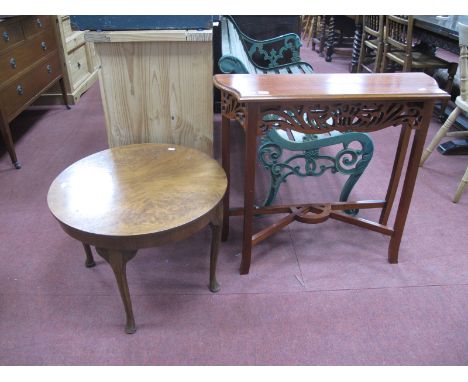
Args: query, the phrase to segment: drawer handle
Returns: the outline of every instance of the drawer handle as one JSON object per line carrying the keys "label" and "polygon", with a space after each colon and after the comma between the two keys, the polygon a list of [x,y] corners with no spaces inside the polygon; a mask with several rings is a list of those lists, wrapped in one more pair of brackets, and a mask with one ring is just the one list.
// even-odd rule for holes
{"label": "drawer handle", "polygon": [[43,51],[47,50],[47,44],[45,42],[41,42],[41,46],[42,50],[45,50]]}
{"label": "drawer handle", "polygon": [[4,31],[2,36],[3,36],[4,41],[7,42],[10,40],[9,33],[6,31]]}
{"label": "drawer handle", "polygon": [[46,67],[47,71],[47,73],[50,73],[48,74],[52,73],[52,68],[50,64],[49,63]]}
{"label": "drawer handle", "polygon": [[25,94],[24,93],[24,89],[22,85],[18,85],[16,89],[18,94],[21,95]]}
{"label": "drawer handle", "polygon": [[16,69],[16,60],[15,58],[11,58],[9,62],[12,69]]}
{"label": "drawer handle", "polygon": [[38,17],[36,20],[36,24],[38,28],[42,28],[43,26],[42,22]]}
{"label": "drawer handle", "polygon": [[79,70],[81,67],[81,63],[79,62],[77,62],[77,66]]}

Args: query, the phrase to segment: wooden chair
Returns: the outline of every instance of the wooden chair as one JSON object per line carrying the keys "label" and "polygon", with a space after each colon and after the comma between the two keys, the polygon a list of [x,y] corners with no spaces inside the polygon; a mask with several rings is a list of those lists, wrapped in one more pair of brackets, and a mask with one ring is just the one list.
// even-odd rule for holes
{"label": "wooden chair", "polygon": [[356,23],[359,19],[359,16],[331,15],[326,17],[325,24],[326,22],[326,31],[325,54],[325,61],[331,62],[334,55],[352,56],[355,37]]}
{"label": "wooden chair", "polygon": [[[314,28],[312,32],[311,46],[312,50],[318,52],[320,56],[323,56],[323,53],[325,46],[327,34],[327,24],[326,19],[330,16],[316,16],[317,18]],[[317,51],[316,46],[318,46]]]}
{"label": "wooden chair", "polygon": [[[397,71],[397,66],[401,66],[403,72],[416,71],[422,71],[432,73],[437,69],[447,69],[448,73],[448,78],[445,89],[450,95],[454,77],[458,67],[457,63],[453,63],[415,49],[413,38],[413,27],[414,23],[413,16],[393,15],[386,16],[384,42],[384,48],[380,72],[389,71],[388,65],[391,65],[390,71]],[[442,119],[448,101],[446,101],[441,105],[440,116]]]}
{"label": "wooden chair", "polygon": [[319,27],[321,24],[321,17],[319,16],[308,16],[309,18],[309,22],[306,26],[306,28],[303,34],[302,40],[306,42],[306,46],[309,47],[310,44],[312,44],[312,50],[316,50],[315,49],[316,42],[320,32]]}
{"label": "wooden chair", "polygon": [[358,73],[364,71],[374,73],[379,72],[382,58],[384,39],[385,16],[365,15],[363,18],[363,32],[360,50],[359,59],[357,70]]}
{"label": "wooden chair", "polygon": [[[429,156],[444,137],[468,137],[468,131],[447,132],[449,129],[461,113],[468,113],[468,47],[468,25],[466,25],[459,23],[459,32],[460,54],[459,62],[460,68],[460,94],[455,101],[456,107],[452,112],[446,121],[441,127],[433,139],[428,147],[424,150],[420,164],[421,167]],[[458,202],[465,187],[468,182],[468,167],[460,182],[453,199],[454,204]]]}
{"label": "wooden chair", "polygon": [[310,28],[311,22],[313,16],[307,15],[302,15],[301,18],[301,38],[304,40]]}

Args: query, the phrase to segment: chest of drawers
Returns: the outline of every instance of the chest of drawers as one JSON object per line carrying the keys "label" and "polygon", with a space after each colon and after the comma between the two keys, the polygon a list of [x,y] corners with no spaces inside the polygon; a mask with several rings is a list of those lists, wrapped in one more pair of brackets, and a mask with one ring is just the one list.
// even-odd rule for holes
{"label": "chest of drawers", "polygon": [[[54,16],[58,41],[57,45],[63,68],[63,77],[67,94],[68,103],[73,105],[79,102],[81,96],[98,80],[99,62],[95,53],[94,44],[89,42],[85,42],[84,37],[85,31],[75,31],[71,29],[70,16],[64,15]],[[46,90],[34,104],[39,105],[63,104],[63,100],[59,83]]]}
{"label": "chest of drawers", "polygon": [[57,40],[53,26],[53,20],[51,16],[18,16],[4,19],[0,23],[0,131],[11,159],[17,169],[21,167],[17,159],[11,134],[9,123],[32,103],[46,90],[57,82],[61,85],[64,101],[67,105],[60,61],[57,48]]}

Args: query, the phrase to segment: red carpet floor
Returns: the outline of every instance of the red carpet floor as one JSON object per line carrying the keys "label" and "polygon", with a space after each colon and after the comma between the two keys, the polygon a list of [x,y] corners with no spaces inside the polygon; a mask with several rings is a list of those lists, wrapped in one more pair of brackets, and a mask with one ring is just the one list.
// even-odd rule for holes
{"label": "red carpet floor", "polygon": [[[17,154],[24,168],[14,171],[4,148],[0,148],[0,365],[468,365],[468,190],[457,205],[450,201],[468,162],[467,156],[444,157],[435,152],[420,171],[400,251],[400,264],[391,266],[387,261],[388,237],[335,221],[313,226],[295,223],[255,248],[250,275],[240,276],[241,220],[232,218],[230,239],[221,245],[218,272],[222,290],[215,295],[208,291],[209,232],[205,229],[189,240],[158,248],[143,250],[128,264],[128,278],[138,330],[133,336],[123,333],[124,311],[110,266],[98,257],[96,268],[85,269],[83,247],[64,233],[48,211],[46,200],[48,187],[57,174],[78,159],[107,147],[104,118],[97,83],[71,111],[59,106],[26,111],[13,122]],[[372,135],[375,145],[374,158],[349,199],[378,199],[384,197],[398,134],[398,128],[390,128]],[[327,174],[317,179],[290,179],[281,189],[278,202],[334,199],[345,179],[340,175]],[[233,181],[232,206],[241,201],[242,175],[242,131],[233,126]],[[348,59],[337,58],[329,64],[306,48],[301,53],[319,72],[347,72]],[[261,200],[269,182],[259,164],[257,197]],[[215,116],[216,152],[218,157],[220,118]],[[432,138],[439,126],[434,117],[428,137]],[[264,217],[255,222],[257,229],[268,222]]]}

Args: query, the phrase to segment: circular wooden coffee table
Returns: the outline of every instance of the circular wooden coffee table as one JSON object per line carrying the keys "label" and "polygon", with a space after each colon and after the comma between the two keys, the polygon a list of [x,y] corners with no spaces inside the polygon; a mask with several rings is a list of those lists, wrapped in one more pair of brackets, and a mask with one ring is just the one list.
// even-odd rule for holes
{"label": "circular wooden coffee table", "polygon": [[218,250],[220,241],[222,218],[221,202],[227,187],[226,175],[218,162],[202,152],[182,146],[165,144],[137,144],[105,150],[81,159],[64,170],[51,184],[47,199],[50,210],[65,231],[74,238],[84,243],[87,254],[86,266],[93,266],[94,262],[89,246],[95,246],[97,253],[107,261],[113,269],[126,312],[126,333],[134,333],[136,329],[126,275],[126,263],[135,256],[138,249],[157,246],[186,238],[208,225],[212,228],[209,289],[216,293],[219,289],[215,274]]}

